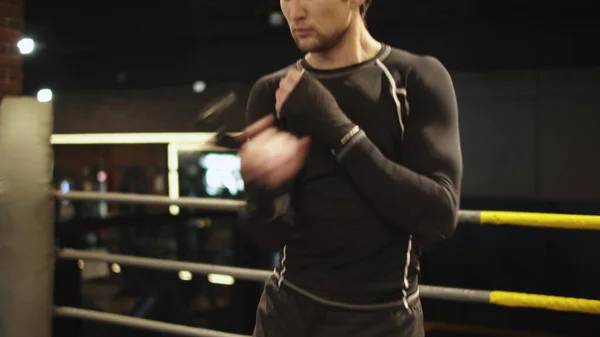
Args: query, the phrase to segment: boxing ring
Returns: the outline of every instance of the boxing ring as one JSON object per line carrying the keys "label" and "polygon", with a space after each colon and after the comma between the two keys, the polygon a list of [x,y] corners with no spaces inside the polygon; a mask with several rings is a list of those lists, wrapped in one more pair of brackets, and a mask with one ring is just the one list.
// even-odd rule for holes
{"label": "boxing ring", "polygon": [[[0,106],[0,337],[50,337],[53,316],[76,318],[184,336],[213,337],[241,337],[242,335],[223,332],[71,307],[54,306],[52,296],[54,265],[56,259],[67,260],[99,261],[150,269],[175,271],[186,270],[198,274],[221,274],[244,280],[262,282],[271,275],[271,271],[157,259],[72,249],[57,249],[54,240],[54,201],[59,200],[90,200],[134,204],[174,205],[202,210],[216,210],[237,213],[245,204],[241,201],[195,198],[173,198],[166,196],[97,192],[75,192],[62,193],[53,190],[51,185],[52,147],[50,140],[52,132],[52,105],[29,98],[6,97]],[[493,290],[479,290],[420,285],[420,293],[423,298],[451,301],[479,303],[508,307],[517,307],[600,315],[600,300],[564,297]],[[588,215],[485,211],[461,210],[459,221],[465,223],[587,230],[600,230],[600,216]]]}

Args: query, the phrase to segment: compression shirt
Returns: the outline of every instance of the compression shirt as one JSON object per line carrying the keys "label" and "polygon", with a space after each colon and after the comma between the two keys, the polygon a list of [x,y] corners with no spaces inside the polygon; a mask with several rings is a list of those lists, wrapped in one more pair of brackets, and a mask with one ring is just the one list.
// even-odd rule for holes
{"label": "compression shirt", "polygon": [[[285,192],[285,212],[279,212],[281,201],[276,208],[275,203],[250,197],[247,225],[256,230],[256,239],[272,249],[282,251],[275,273],[282,283],[286,281],[315,298],[325,301],[355,305],[376,305],[380,303],[396,303],[406,306],[408,297],[418,291],[419,260],[423,249],[434,245],[452,234],[456,228],[462,172],[462,159],[459,136],[457,103],[451,78],[442,64],[434,57],[417,55],[382,44],[380,52],[371,60],[347,67],[331,70],[317,70],[301,60],[287,68],[260,78],[252,88],[247,107],[247,118],[249,124],[274,111],[276,91],[280,80],[291,67],[300,67],[315,77],[332,93],[343,112],[364,131],[354,137],[336,154],[321,144],[313,142],[303,169]],[[281,120],[281,128],[293,130],[293,126]]]}

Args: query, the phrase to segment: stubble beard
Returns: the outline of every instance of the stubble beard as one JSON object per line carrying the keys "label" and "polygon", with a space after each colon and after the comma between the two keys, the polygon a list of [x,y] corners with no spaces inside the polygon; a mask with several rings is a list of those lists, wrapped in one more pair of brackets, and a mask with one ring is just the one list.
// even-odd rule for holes
{"label": "stubble beard", "polygon": [[345,37],[349,27],[347,27],[342,30],[336,33],[331,36],[325,36],[317,33],[316,37],[314,38],[314,42],[307,46],[302,46],[301,41],[294,37],[297,46],[301,52],[306,53],[324,53],[329,51],[338,45]]}

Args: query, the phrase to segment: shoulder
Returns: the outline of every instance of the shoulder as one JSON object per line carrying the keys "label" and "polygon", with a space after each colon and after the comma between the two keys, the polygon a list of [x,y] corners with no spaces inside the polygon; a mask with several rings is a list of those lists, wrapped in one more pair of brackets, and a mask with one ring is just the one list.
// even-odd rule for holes
{"label": "shoulder", "polygon": [[274,93],[277,89],[279,85],[279,81],[284,77],[289,70],[293,68],[296,64],[294,63],[273,72],[266,74],[262,76],[253,84],[252,91],[255,92],[263,92]]}
{"label": "shoulder", "polygon": [[289,66],[271,73],[261,76],[252,86],[249,93],[246,108],[246,113],[247,121],[250,123],[257,120],[261,117],[268,113],[273,112],[276,100],[275,93],[279,86],[280,79],[284,77],[287,72],[293,65],[289,65]]}
{"label": "shoulder", "polygon": [[390,47],[390,51],[388,56],[383,61],[388,67],[399,70],[406,75],[408,79],[419,82],[420,84],[428,86],[440,80],[447,81],[450,77],[449,72],[440,60],[434,56],[414,53],[401,49],[393,47]]}

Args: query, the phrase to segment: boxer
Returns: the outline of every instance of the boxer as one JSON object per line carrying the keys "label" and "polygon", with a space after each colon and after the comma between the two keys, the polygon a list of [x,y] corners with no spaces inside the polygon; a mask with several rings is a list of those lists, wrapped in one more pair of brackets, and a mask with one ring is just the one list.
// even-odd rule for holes
{"label": "boxer", "polygon": [[373,39],[366,27],[365,18],[370,0],[281,0],[281,8],[297,46],[306,55],[284,69],[263,76],[253,85],[247,104],[248,128],[242,133],[247,139],[240,149],[241,171],[248,194],[244,225],[264,248],[280,252],[280,259],[271,278],[266,282],[256,315],[255,337],[377,337],[424,336],[423,318],[418,289],[419,261],[423,251],[450,237],[456,229],[462,173],[457,101],[451,79],[445,67],[434,57],[414,54]]}

